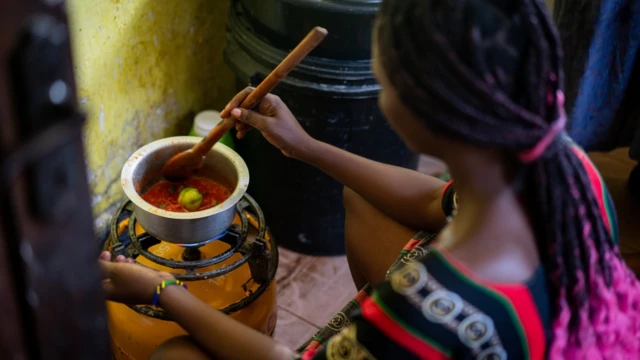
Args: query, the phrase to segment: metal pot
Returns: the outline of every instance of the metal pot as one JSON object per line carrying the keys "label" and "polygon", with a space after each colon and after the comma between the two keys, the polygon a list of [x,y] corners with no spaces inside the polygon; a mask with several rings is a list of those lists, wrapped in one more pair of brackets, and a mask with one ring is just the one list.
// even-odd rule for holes
{"label": "metal pot", "polygon": [[231,189],[231,196],[226,200],[215,207],[200,211],[184,213],[171,212],[155,207],[142,199],[141,194],[161,178],[160,168],[174,155],[192,147],[202,139],[197,137],[173,137],[159,140],[151,143],[141,148],[134,153],[125,164],[122,170],[121,183],[127,197],[132,201],[137,221],[149,234],[158,239],[177,244],[198,244],[215,238],[225,232],[233,222],[236,210],[236,205],[241,199],[245,193],[249,183],[249,173],[246,165],[242,158],[234,151],[225,145],[217,143],[208,154],[204,166],[199,175],[213,180]]}

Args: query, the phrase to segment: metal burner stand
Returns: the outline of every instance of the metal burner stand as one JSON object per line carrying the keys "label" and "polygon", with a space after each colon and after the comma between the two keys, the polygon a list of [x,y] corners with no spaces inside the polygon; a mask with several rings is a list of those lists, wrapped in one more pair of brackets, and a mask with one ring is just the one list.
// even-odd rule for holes
{"label": "metal burner stand", "polygon": [[[185,261],[178,261],[165,259],[146,250],[161,241],[145,233],[136,236],[135,229],[136,220],[132,204],[129,200],[122,205],[112,220],[109,240],[103,245],[103,250],[108,250],[111,245],[111,251],[114,256],[121,255],[131,258],[142,256],[155,263],[169,268],[186,270],[186,274],[173,274],[176,279],[183,281],[196,281],[210,279],[224,275],[236,269],[242,265],[248,263],[253,280],[260,285],[257,290],[241,300],[220,310],[225,313],[229,314],[246,307],[262,295],[272,283],[278,266],[278,249],[272,236],[265,240],[268,231],[262,211],[256,202],[249,195],[245,195],[236,206],[236,210],[241,220],[241,225],[233,224],[227,232],[218,237],[200,244],[186,246],[182,256]],[[212,241],[221,241],[230,245],[229,249],[215,257],[199,260],[200,256],[198,248]],[[162,320],[173,321],[163,310],[150,306],[128,305],[132,309],[139,313]],[[240,253],[242,258],[218,269],[203,273],[197,273],[198,269],[217,264],[229,258],[236,253]],[[118,225],[122,220],[122,214],[131,213],[127,231],[127,240],[121,242],[118,232]],[[249,225],[249,217],[256,218],[258,234],[254,240],[248,239]]]}

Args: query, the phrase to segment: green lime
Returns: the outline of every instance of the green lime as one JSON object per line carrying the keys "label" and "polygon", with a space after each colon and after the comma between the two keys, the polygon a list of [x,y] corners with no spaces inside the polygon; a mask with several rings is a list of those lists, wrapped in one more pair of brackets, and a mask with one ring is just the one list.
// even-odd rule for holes
{"label": "green lime", "polygon": [[188,187],[181,191],[179,195],[178,202],[186,209],[190,211],[195,211],[202,205],[203,197],[196,188]]}

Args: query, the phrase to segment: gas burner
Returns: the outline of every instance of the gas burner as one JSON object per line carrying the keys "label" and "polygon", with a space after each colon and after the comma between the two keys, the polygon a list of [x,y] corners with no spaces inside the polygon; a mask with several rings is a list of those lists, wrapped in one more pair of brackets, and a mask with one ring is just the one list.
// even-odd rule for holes
{"label": "gas burner", "polygon": [[[104,250],[109,250],[115,255],[121,255],[135,259],[138,264],[151,267],[140,263],[141,257],[152,265],[181,270],[173,274],[176,279],[187,282],[211,279],[224,275],[247,263],[253,280],[261,286],[246,298],[225,308],[223,312],[230,313],[248,305],[256,299],[267,289],[275,275],[278,262],[278,254],[277,247],[266,226],[263,213],[253,198],[246,195],[236,204],[236,212],[240,220],[239,224],[235,223],[224,233],[210,240],[196,244],[171,244],[184,248],[180,260],[168,259],[153,253],[148,249],[163,242],[144,232],[138,227],[132,203],[128,201],[122,205],[112,220],[110,237],[103,246]],[[201,249],[216,240],[228,244],[229,248],[214,256],[202,259]],[[149,306],[129,306],[134,310],[142,314],[165,320],[171,320],[163,311]],[[233,262],[212,270],[201,272],[197,270],[218,264],[232,257],[235,254],[241,254],[240,258]],[[257,231],[256,236],[248,237],[251,226]]]}
{"label": "gas burner", "polygon": [[214,241],[219,240],[228,234],[228,231],[223,232],[223,233],[212,239],[204,241],[199,243],[191,244],[175,244],[175,245],[186,248],[198,248],[203,246]]}

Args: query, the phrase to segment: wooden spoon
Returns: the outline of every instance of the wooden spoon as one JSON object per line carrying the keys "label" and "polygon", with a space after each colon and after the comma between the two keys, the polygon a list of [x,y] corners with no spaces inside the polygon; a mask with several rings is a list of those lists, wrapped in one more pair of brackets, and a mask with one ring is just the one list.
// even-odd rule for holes
{"label": "wooden spoon", "polygon": [[[234,128],[236,120],[230,117],[224,120],[211,130],[203,140],[190,149],[175,155],[163,166],[162,171],[163,176],[171,181],[176,181],[190,177],[203,166],[205,157],[212,147],[229,131]],[[326,29],[319,27],[315,27],[282,62],[267,76],[255,90],[251,92],[247,98],[241,103],[240,108],[249,109],[253,108],[269,93],[312,51],[322,42],[328,33]]]}

